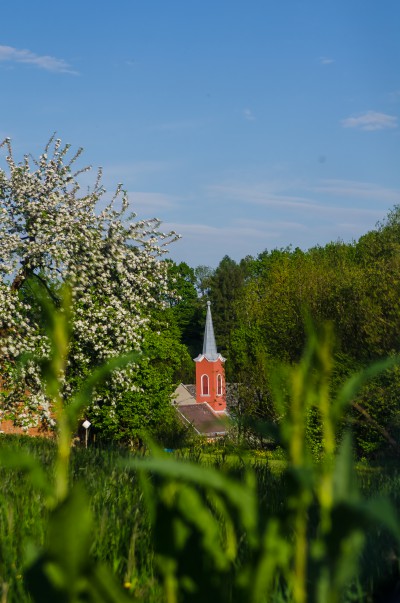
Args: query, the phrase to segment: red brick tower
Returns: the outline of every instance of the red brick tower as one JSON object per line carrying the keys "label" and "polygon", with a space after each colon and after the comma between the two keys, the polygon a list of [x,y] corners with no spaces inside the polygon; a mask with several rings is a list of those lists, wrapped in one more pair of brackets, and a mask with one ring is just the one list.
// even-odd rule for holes
{"label": "red brick tower", "polygon": [[196,362],[196,401],[199,403],[207,402],[214,411],[225,411],[226,407],[226,389],[224,365],[225,359],[217,351],[210,307],[211,303],[207,301],[207,312],[205,329],[203,347],[203,353],[193,360]]}

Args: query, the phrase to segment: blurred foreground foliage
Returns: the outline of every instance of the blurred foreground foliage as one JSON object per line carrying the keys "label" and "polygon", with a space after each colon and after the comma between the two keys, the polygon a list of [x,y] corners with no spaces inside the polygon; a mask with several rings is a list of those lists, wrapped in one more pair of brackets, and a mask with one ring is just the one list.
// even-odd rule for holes
{"label": "blurred foreground foliage", "polygon": [[[96,515],[95,503],[85,486],[90,470],[88,466],[82,480],[72,479],[75,456],[71,458],[71,441],[77,422],[94,391],[113,370],[135,360],[135,354],[112,360],[89,376],[72,399],[62,400],[62,385],[68,352],[68,291],[61,308],[55,309],[42,299],[47,315],[51,357],[41,368],[48,395],[53,401],[59,431],[52,466],[20,447],[0,447],[2,474],[25,474],[25,487],[34,501],[40,498],[44,523],[41,528],[33,522],[26,531],[37,546],[18,541],[19,557],[24,558],[23,575],[15,565],[14,550],[2,538],[0,564],[3,601],[110,602],[139,601],[191,602],[252,602],[335,603],[343,600],[376,601],[378,579],[389,576],[383,573],[371,585],[363,572],[371,552],[371,537],[383,542],[383,553],[397,564],[400,524],[389,498],[364,496],[358,487],[353,461],[351,435],[341,431],[341,417],[364,383],[397,363],[395,357],[374,365],[348,378],[342,386],[332,391],[331,383],[334,373],[332,332],[328,326],[318,334],[309,327],[306,348],[300,363],[278,368],[272,377],[272,398],[279,420],[275,425],[261,425],[257,428],[276,439],[286,452],[287,464],[278,478],[272,479],[267,465],[262,470],[243,459],[230,467],[222,462],[213,466],[169,455],[150,444],[152,455],[141,458],[127,454],[112,471],[115,479],[101,483],[98,491],[106,503],[123,498],[126,491],[136,492],[135,504],[126,499],[123,518],[143,514],[148,520],[127,521],[131,544],[125,549],[124,576],[106,552],[100,556],[94,544],[102,527]],[[149,588],[140,590],[135,541],[143,537],[138,526],[148,535]],[[20,515],[17,498],[12,502],[1,497],[1,530],[11,540],[16,529],[15,517]],[[306,425],[314,414],[320,426],[320,452],[315,456]],[[110,525],[109,552],[125,527],[113,512],[114,525]],[[381,589],[399,587],[395,573]],[[114,493],[106,490],[114,482]],[[25,510],[24,521],[30,522]]]}

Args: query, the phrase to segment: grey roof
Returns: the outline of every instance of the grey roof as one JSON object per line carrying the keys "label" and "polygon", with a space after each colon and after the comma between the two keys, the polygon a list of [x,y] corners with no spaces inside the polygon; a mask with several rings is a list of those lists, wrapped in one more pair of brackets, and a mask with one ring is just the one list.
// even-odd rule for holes
{"label": "grey roof", "polygon": [[[174,395],[174,404],[179,405],[177,406],[196,403],[196,384],[180,384],[176,389]],[[227,382],[225,385],[226,387],[226,402],[228,411],[236,407],[238,402],[239,392],[239,384]]]}
{"label": "grey roof", "polygon": [[207,309],[206,322],[204,336],[203,346],[203,350],[202,354],[210,361],[214,361],[218,359],[219,355],[217,351],[216,343],[214,333],[211,311],[210,306],[211,304],[208,300],[207,305]]}
{"label": "grey roof", "polygon": [[176,407],[180,414],[187,423],[191,424],[197,433],[208,436],[219,435],[225,434],[227,430],[227,416],[224,414],[221,416],[214,414],[208,404],[204,403],[197,403],[195,404],[180,405]]}

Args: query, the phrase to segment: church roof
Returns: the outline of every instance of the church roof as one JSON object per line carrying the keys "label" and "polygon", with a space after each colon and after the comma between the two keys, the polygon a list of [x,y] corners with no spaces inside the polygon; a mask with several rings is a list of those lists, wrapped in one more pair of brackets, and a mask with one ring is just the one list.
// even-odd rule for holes
{"label": "church roof", "polygon": [[173,396],[172,402],[183,422],[192,426],[196,433],[211,438],[224,435],[227,432],[229,424],[228,420],[229,414],[225,411],[216,413],[207,403],[200,403],[196,402],[196,386],[193,384],[181,384],[176,389]]}
{"label": "church roof", "polygon": [[176,406],[178,411],[185,421],[193,427],[197,433],[209,437],[220,435],[224,435],[227,431],[227,417],[225,414],[220,416],[214,414],[208,404],[204,403],[198,403],[192,404],[188,404]]}
{"label": "church roof", "polygon": [[[173,395],[173,404],[177,406],[183,406],[197,404],[196,399],[196,384],[184,384],[180,383],[177,387]],[[234,410],[238,403],[239,391],[239,383],[228,383],[225,384],[226,388],[226,394],[228,411],[230,410]]]}
{"label": "church roof", "polygon": [[196,404],[196,385],[185,385],[181,383],[177,387],[173,395],[173,403],[178,406],[192,404]]}

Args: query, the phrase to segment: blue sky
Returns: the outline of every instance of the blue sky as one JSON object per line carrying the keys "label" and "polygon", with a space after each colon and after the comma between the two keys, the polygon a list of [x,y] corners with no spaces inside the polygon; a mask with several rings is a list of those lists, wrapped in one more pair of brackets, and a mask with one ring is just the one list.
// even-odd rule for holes
{"label": "blue sky", "polygon": [[104,183],[111,191],[119,181],[129,191],[132,207],[140,218],[160,217],[164,230],[175,229],[183,238],[169,248],[172,259],[215,267],[226,253],[235,259],[291,244],[305,249],[337,239],[352,241],[375,226],[400,199],[400,71],[399,0],[256,0],[247,2],[235,0],[116,0],[112,3],[71,0],[67,3],[19,1],[2,5],[0,44],[0,138],[11,137],[17,158],[25,153],[39,154],[53,132],[74,147],[84,146],[86,163],[104,167]]}

